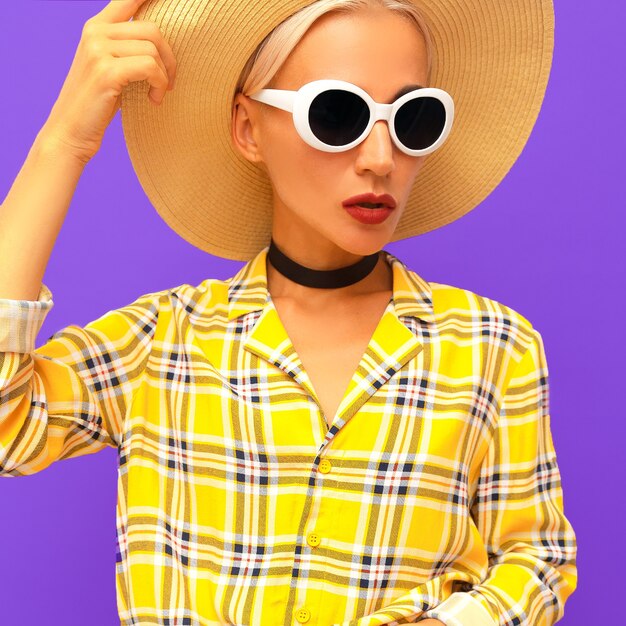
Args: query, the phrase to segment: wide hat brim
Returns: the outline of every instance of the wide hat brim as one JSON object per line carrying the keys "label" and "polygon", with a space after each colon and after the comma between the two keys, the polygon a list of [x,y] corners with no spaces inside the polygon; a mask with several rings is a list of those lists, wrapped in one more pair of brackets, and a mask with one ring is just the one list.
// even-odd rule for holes
{"label": "wide hat brim", "polygon": [[[256,47],[279,23],[304,6],[311,4],[311,0],[150,0],[139,9],[134,18],[155,22],[172,48],[177,64],[176,84],[158,107],[148,101],[148,81],[131,82],[123,91],[121,107],[123,130],[130,158],[143,189],[160,216],[177,233],[194,246],[222,258],[248,261],[270,242],[272,210],[272,186],[265,173],[238,153],[231,141],[231,103],[241,70]],[[554,8],[551,0],[419,0],[432,34],[434,50],[431,85],[447,90],[455,101],[455,117],[451,133],[440,148],[428,156],[417,176],[391,241],[397,241],[441,227],[468,213],[492,192],[517,160],[534,126],[543,101],[552,62],[554,43]]]}

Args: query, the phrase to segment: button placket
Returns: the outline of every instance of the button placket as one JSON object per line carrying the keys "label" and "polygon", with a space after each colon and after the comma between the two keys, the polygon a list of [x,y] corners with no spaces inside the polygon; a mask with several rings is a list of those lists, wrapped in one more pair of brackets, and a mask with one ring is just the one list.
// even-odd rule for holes
{"label": "button placket", "polygon": [[[305,623],[309,621],[311,617],[311,611],[305,607],[301,607],[294,612],[295,620],[299,623]],[[320,545],[321,541],[321,535],[314,531],[307,534],[306,540],[308,545],[312,547],[316,547]],[[327,459],[321,459],[318,465],[318,471],[323,474],[326,474],[330,472],[332,468],[331,462]]]}
{"label": "button placket", "polygon": [[332,466],[331,462],[327,459],[322,459],[319,464],[318,468],[321,473],[326,474],[330,472],[332,467]]}
{"label": "button placket", "polygon": [[301,607],[296,611],[295,616],[296,620],[300,623],[305,623],[310,620],[311,615],[310,611],[306,608],[305,607]]}

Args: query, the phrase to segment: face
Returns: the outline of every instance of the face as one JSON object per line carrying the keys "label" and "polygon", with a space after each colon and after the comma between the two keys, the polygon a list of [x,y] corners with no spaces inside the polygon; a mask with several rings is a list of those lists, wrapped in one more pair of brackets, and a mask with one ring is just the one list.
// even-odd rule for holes
{"label": "face", "polygon": [[[272,235],[278,246],[291,257],[303,263],[310,259],[319,260],[321,254],[338,261],[353,262],[359,257],[378,251],[389,242],[400,219],[414,181],[426,158],[406,155],[393,143],[386,120],[378,120],[366,140],[348,151],[333,153],[320,151],[308,145],[297,133],[290,113],[237,94],[233,119],[233,142],[244,157],[258,164],[269,175],[273,189],[273,220]],[[427,57],[425,41],[414,24],[386,9],[369,9],[350,14],[329,13],[317,20],[298,44],[268,88],[297,90],[304,84],[316,79],[339,79],[349,81],[365,90],[378,103],[391,103],[399,90],[410,84],[427,85]],[[390,194],[396,199],[396,207],[382,224],[363,224],[350,215],[342,206],[342,201],[354,195],[368,192]]]}

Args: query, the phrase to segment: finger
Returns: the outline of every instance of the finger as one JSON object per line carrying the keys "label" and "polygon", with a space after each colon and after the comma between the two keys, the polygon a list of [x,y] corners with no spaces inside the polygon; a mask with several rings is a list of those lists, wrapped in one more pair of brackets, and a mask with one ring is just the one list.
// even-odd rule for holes
{"label": "finger", "polygon": [[91,18],[91,21],[102,23],[111,23],[130,20],[146,0],[111,0],[102,10]]}
{"label": "finger", "polygon": [[107,30],[107,35],[110,39],[123,40],[135,40],[139,39],[151,41],[156,47],[159,53],[161,59],[167,69],[167,73],[170,80],[170,89],[173,85],[176,73],[176,60],[170,45],[166,40],[156,24],[140,20],[136,20],[138,21],[118,23],[109,26]]}
{"label": "finger", "polygon": [[117,58],[135,56],[152,56],[157,61],[163,72],[168,78],[168,90],[171,86],[173,81],[173,77],[166,67],[160,56],[159,52],[153,42],[149,40],[113,40],[110,44],[110,51],[111,55]]}
{"label": "finger", "polygon": [[151,87],[148,94],[153,101],[160,102],[163,98],[167,90],[168,80],[166,73],[161,68],[153,56],[131,56],[129,57],[121,57],[116,62],[115,70],[118,75],[120,84],[128,84],[129,82],[147,80]]}

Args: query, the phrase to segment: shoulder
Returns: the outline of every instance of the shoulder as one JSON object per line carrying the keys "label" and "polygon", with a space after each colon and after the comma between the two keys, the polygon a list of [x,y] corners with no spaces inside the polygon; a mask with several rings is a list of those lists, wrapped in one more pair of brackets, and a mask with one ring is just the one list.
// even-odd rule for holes
{"label": "shoulder", "polygon": [[434,314],[440,326],[453,332],[460,332],[467,330],[505,342],[509,339],[520,344],[521,351],[540,335],[529,319],[518,310],[498,300],[465,288],[437,282],[429,282],[432,294]]}
{"label": "shoulder", "polygon": [[225,312],[228,306],[228,290],[231,279],[208,278],[197,284],[183,283],[164,290],[145,295],[146,298],[158,298],[161,307],[166,306],[170,308],[181,308],[191,316],[202,316],[219,314],[221,310]]}
{"label": "shoulder", "polygon": [[487,319],[493,317],[500,320],[505,319],[509,322],[529,327],[533,324],[519,311],[495,299],[465,288],[436,282],[429,282],[432,292],[434,310],[435,314],[460,315],[479,315]]}

